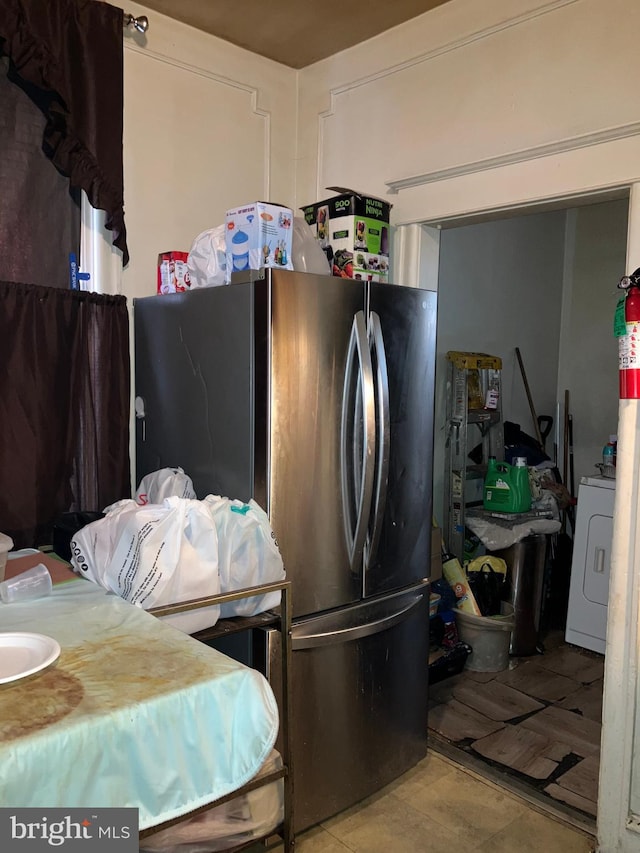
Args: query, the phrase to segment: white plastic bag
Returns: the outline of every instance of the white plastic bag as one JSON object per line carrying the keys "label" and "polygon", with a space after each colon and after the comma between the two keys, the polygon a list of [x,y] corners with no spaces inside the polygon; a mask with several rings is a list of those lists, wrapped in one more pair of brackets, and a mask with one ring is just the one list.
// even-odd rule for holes
{"label": "white plastic bag", "polygon": [[190,250],[187,263],[191,284],[191,289],[222,285],[226,284],[226,260],[225,225],[222,224],[202,232],[195,239]]}
{"label": "white plastic bag", "polygon": [[[105,517],[89,524],[76,533],[71,542],[71,561],[75,571],[132,603],[145,609],[283,580],[285,575],[282,559],[266,514],[254,500],[247,503],[209,494],[203,501],[169,497],[160,504],[139,505],[133,500],[122,500],[105,509]],[[280,602],[280,591],[165,617],[175,627],[190,633],[215,625],[218,617],[249,616],[276,607]]]}
{"label": "white plastic bag", "polygon": [[326,275],[331,275],[332,271],[327,257],[312,230],[303,217],[294,217],[292,244],[292,257],[293,267],[296,271]]}
{"label": "white plastic bag", "polygon": [[[280,824],[284,816],[284,797],[282,779],[237,796],[227,802],[217,806],[215,804],[191,817],[187,816],[179,821],[140,840],[140,853],[213,853],[232,849],[264,836]],[[255,779],[282,768],[282,760],[278,752],[272,751]]]}
{"label": "white plastic bag", "polygon": [[[209,494],[202,502],[207,505],[216,526],[218,546],[218,565],[222,592],[260,585],[265,583],[281,581],[285,578],[284,566],[277,543],[266,514],[255,501],[251,500],[247,503]],[[236,616],[250,616],[279,606],[281,594],[276,592],[223,604],[221,608],[221,619]]]}
{"label": "white plastic bag", "polygon": [[[216,529],[207,507],[200,501],[169,497],[161,504],[138,505],[134,500],[124,500],[107,508],[105,517],[86,526],[76,533],[71,543],[72,563],[75,571],[143,609],[217,594],[221,591],[218,567],[218,545]],[[221,609],[216,605],[168,617],[167,622],[190,633],[215,625]]]}
{"label": "white plastic bag", "polygon": [[531,535],[538,534],[552,534],[558,532],[561,527],[561,522],[553,519],[535,518],[517,523],[493,519],[489,520],[468,514],[465,518],[466,525],[481,541],[484,546],[490,551],[503,550]]}
{"label": "white plastic bag", "polygon": [[146,475],[141,480],[136,493],[136,502],[140,505],[159,504],[169,497],[177,497],[187,499],[193,499],[197,498],[191,479],[181,467],[161,469]]}

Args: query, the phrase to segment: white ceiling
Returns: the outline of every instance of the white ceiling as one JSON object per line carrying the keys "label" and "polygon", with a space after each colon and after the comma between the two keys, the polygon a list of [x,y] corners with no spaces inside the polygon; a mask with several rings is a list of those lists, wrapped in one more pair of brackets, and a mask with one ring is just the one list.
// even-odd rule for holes
{"label": "white ceiling", "polygon": [[[324,0],[278,0],[272,3],[265,0],[155,0],[143,0],[145,6],[263,56],[294,68],[301,68],[339,52],[445,3],[449,0]],[[150,15],[150,30],[153,26],[153,19]]]}

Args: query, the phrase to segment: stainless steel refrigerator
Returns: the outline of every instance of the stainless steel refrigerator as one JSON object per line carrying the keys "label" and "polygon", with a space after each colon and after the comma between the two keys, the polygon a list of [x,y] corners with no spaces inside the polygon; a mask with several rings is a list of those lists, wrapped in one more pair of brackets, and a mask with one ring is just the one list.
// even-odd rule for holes
{"label": "stainless steel refrigerator", "polygon": [[[432,461],[436,319],[436,293],[400,286],[268,269],[232,285],[140,299],[134,301],[138,477],[164,466],[181,466],[191,477],[199,499],[212,492],[243,500],[253,498],[267,510],[292,586],[293,610],[294,799],[296,830],[304,829],[363,799],[406,771],[427,753],[428,585],[432,515]],[[273,657],[272,636],[265,633],[265,668]]]}

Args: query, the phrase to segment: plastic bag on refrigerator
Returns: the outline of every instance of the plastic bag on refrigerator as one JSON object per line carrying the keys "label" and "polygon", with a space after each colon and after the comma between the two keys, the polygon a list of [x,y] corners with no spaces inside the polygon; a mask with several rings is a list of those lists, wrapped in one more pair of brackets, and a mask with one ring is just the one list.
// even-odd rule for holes
{"label": "plastic bag on refrigerator", "polygon": [[332,270],[326,255],[312,230],[303,217],[294,217],[293,226],[292,249],[293,270],[322,275],[332,275]]}
{"label": "plastic bag on refrigerator", "polygon": [[226,258],[225,225],[221,224],[213,228],[205,230],[195,238],[189,253],[187,264],[191,283],[191,289],[223,285],[226,285]]}

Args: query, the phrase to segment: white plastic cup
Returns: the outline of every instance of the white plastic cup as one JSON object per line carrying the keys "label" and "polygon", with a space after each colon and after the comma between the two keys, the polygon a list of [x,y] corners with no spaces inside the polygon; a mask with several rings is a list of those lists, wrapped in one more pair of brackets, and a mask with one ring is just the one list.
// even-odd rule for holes
{"label": "white plastic cup", "polygon": [[39,564],[32,568],[0,583],[0,599],[6,604],[21,602],[49,595],[52,590],[52,580],[49,572],[45,565]]}

